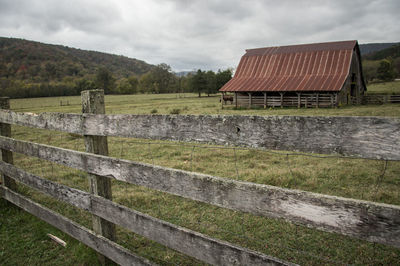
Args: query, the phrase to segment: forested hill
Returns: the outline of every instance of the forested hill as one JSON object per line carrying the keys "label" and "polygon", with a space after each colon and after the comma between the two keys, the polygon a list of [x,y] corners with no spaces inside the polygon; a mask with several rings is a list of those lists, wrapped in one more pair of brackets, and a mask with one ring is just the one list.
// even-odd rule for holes
{"label": "forested hill", "polygon": [[82,77],[95,74],[98,68],[105,67],[114,74],[116,78],[128,77],[134,75],[141,75],[151,70],[154,66],[143,61],[122,56],[103,53],[99,52],[77,49],[59,45],[54,45],[20,39],[0,37],[0,70],[1,76],[12,77],[22,80],[27,79],[38,82],[60,80],[68,76],[75,77]]}
{"label": "forested hill", "polygon": [[368,43],[366,44],[359,44],[360,50],[361,55],[365,55],[379,51],[400,43]]}
{"label": "forested hill", "polygon": [[53,45],[19,39],[0,37],[0,97],[5,96],[13,98],[23,98],[57,96],[79,95],[82,90],[103,89],[106,94],[162,93],[183,92],[195,91],[200,96],[202,92],[209,95],[217,92],[227,82],[231,79],[232,73],[231,69],[220,70],[216,73],[212,71],[202,71],[183,73],[178,76],[173,73],[170,66],[164,63],[152,65],[139,60],[126,57],[98,52],[82,50],[58,45]]}
{"label": "forested hill", "polygon": [[371,52],[362,56],[362,63],[364,76],[367,82],[384,81],[390,81],[396,78],[400,78],[400,43],[390,46],[389,47]]}
{"label": "forested hill", "polygon": [[365,59],[374,60],[381,60],[390,57],[393,59],[400,57],[400,44],[397,44],[385,49],[370,53],[364,56]]}

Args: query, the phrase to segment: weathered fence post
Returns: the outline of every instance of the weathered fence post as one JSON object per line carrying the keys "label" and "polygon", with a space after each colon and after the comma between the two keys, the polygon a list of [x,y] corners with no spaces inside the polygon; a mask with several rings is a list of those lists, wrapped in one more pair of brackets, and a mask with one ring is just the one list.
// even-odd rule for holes
{"label": "weathered fence post", "polygon": [[265,92],[263,93],[264,97],[264,109],[268,108],[267,107],[267,93]]}
{"label": "weathered fence post", "polygon": [[[104,91],[102,90],[89,90],[81,92],[82,106],[82,113],[101,114],[105,114]],[[112,200],[111,180],[107,177],[90,174],[88,176],[90,193]],[[86,152],[109,156],[108,155],[108,150],[107,137],[101,136],[91,136],[85,135],[84,138]],[[115,225],[97,216],[93,215],[92,218],[94,232],[103,236],[111,240],[115,240]],[[99,260],[103,265],[113,262],[107,258],[102,254],[98,253]]]}
{"label": "weathered fence post", "polygon": [[237,96],[237,92],[235,92],[235,108],[238,108]]}
{"label": "weathered fence post", "polygon": [[[15,191],[16,189],[16,184],[15,180],[6,175],[2,175],[2,184],[10,189]],[[12,164],[13,164],[13,156],[12,152],[4,149],[1,149],[2,160],[7,163]],[[1,136],[10,137],[11,137],[11,126],[10,124],[0,123],[0,126]],[[0,109],[10,109],[10,105],[9,98],[7,97],[0,97]]]}
{"label": "weathered fence post", "polygon": [[249,97],[249,103],[248,101],[249,108],[252,108],[252,93],[248,93]]}

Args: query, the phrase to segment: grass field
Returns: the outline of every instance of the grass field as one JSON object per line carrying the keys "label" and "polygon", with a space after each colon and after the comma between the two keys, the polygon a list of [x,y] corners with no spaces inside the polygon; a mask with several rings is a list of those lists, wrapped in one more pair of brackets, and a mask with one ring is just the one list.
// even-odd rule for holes
{"label": "grass field", "polygon": [[374,83],[367,86],[367,93],[370,94],[400,94],[400,80],[395,80],[397,81],[390,82],[378,83]]}
{"label": "grass field", "polygon": [[[321,193],[400,205],[400,162],[388,162],[386,171],[384,161],[341,158],[320,158],[289,155],[285,152],[276,152],[248,149],[229,149],[217,146],[186,144],[163,141],[152,141],[137,139],[109,138],[110,156],[149,163],[224,177],[289,188],[294,188]],[[366,265],[395,265],[400,263],[400,250],[386,246],[294,225],[281,220],[265,218],[228,210],[162,193],[141,187],[113,181],[113,195],[115,201],[158,218],[273,256],[296,263],[308,265],[340,265],[345,264]],[[0,265],[42,264],[47,265],[92,265],[96,263],[96,257],[93,251],[28,214],[0,200],[0,242],[5,244],[0,245]],[[106,113],[163,114],[176,113],[187,114],[284,115],[349,115],[400,116],[399,105],[361,106],[352,106],[334,109],[280,109],[234,110],[230,108],[222,110],[217,97],[203,97],[199,99],[193,94],[171,94],[167,95],[146,95],[106,96]],[[146,239],[118,228],[118,242],[129,249],[162,265],[201,265],[201,263]],[[85,173],[37,159],[15,154],[14,159],[16,165],[33,173],[64,184],[87,191],[88,187]],[[33,112],[81,112],[80,97],[66,97],[11,100],[11,108],[16,111]],[[77,150],[84,150],[83,138],[73,135],[13,126],[12,135],[16,138]],[[22,193],[80,223],[90,227],[90,216],[85,212],[50,198],[20,185]],[[47,237],[47,233],[55,234],[68,242],[67,248],[63,248],[54,243]],[[25,250],[30,250],[24,255],[20,254]]]}

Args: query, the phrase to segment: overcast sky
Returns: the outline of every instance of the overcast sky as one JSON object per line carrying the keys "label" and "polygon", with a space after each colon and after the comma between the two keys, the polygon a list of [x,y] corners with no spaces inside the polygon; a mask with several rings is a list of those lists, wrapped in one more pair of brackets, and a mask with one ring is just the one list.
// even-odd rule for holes
{"label": "overcast sky", "polygon": [[245,49],[270,46],[356,39],[359,43],[382,42],[400,42],[400,0],[343,0],[325,1],[321,0],[297,1],[281,0],[277,1],[261,0],[194,0],[190,1],[180,0],[54,0],[0,0],[0,37],[14,37],[84,49],[93,50],[122,55],[143,60],[151,64],[168,63],[174,71],[199,69],[214,70],[236,67]]}

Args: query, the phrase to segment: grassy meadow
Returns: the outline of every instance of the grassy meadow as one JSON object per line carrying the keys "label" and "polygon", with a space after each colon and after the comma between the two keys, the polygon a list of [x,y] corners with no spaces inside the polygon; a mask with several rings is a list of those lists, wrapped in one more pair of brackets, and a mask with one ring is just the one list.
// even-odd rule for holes
{"label": "grassy meadow", "polygon": [[[400,205],[400,162],[370,160],[342,158],[318,158],[305,155],[294,155],[284,151],[271,151],[224,147],[199,144],[109,137],[110,156],[208,174],[228,178],[289,188],[301,189],[326,194]],[[323,232],[292,224],[279,219],[270,219],[225,209],[113,180],[112,186],[114,201],[153,216],[184,227],[292,262],[307,265],[341,265],[345,264],[366,265],[395,265],[400,263],[400,250],[336,234]],[[92,265],[97,263],[96,256],[93,251],[59,231],[0,199],[0,265],[38,264],[45,265]],[[166,94],[162,95],[144,95],[106,96],[106,112],[110,114],[123,113],[140,114],[216,114],[251,115],[280,115],[385,116],[400,117],[400,105],[352,106],[330,109],[269,109],[235,110],[231,106],[222,110],[217,96],[199,98],[194,94]],[[202,263],[144,238],[117,227],[117,241],[134,252],[162,265],[202,265]],[[17,166],[35,174],[72,187],[89,191],[85,173],[38,159],[15,154],[14,161]],[[56,97],[52,98],[20,99],[11,101],[11,109],[23,112],[72,112],[77,113],[81,112],[80,97]],[[12,133],[14,138],[77,150],[84,150],[83,138],[70,134],[13,126]],[[90,228],[90,214],[53,199],[24,186],[19,185],[20,192],[48,207]],[[46,233],[51,233],[60,237],[68,243],[65,249],[47,238]],[[388,88],[377,85],[367,87],[369,91],[384,91]],[[396,82],[389,86],[400,84]]]}

